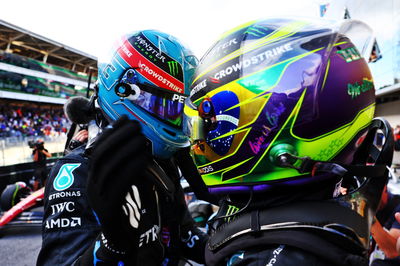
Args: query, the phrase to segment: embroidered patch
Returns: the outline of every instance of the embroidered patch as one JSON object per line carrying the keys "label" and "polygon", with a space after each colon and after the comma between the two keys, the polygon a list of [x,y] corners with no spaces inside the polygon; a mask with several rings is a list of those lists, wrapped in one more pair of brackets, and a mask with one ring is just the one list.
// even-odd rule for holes
{"label": "embroidered patch", "polygon": [[64,164],[60,169],[55,179],[54,178],[53,186],[55,190],[60,191],[64,190],[68,188],[73,184],[74,180],[73,170],[74,170],[82,164],[79,163],[75,163],[77,164]]}

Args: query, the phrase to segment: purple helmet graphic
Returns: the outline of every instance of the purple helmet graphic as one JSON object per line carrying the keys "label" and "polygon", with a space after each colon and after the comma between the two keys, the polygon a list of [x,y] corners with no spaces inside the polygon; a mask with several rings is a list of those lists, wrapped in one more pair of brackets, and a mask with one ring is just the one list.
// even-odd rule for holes
{"label": "purple helmet graphic", "polygon": [[[375,88],[366,59],[370,49],[372,40],[369,27],[362,22],[349,20],[339,23],[326,20],[301,20],[280,18],[253,21],[226,33],[204,55],[196,71],[190,96],[185,103],[184,131],[190,136],[192,154],[202,180],[210,192],[220,196],[226,196],[234,206],[237,201],[240,208],[235,213],[219,217],[224,219],[233,215],[239,220],[244,216],[249,224],[253,224],[253,214],[257,214],[254,224],[260,223],[258,209],[269,215],[273,203],[279,209],[298,201],[323,203],[322,211],[328,202],[341,207],[340,211],[331,211],[340,217],[340,230],[331,220],[322,226],[316,226],[321,232],[343,236],[362,252],[368,248],[369,225],[377,209],[382,191],[387,181],[387,167],[391,164],[393,153],[393,135],[389,124],[384,119],[374,118],[375,102]],[[383,135],[384,143],[377,145],[375,140],[378,132]],[[252,226],[237,233],[234,237],[254,230]],[[302,225],[301,219],[287,216],[290,221]],[[284,222],[272,224],[270,228],[284,228]],[[231,229],[239,224],[234,221],[222,227]],[[357,225],[344,222],[358,220]],[[349,189],[344,196],[341,188]],[[307,219],[305,227],[311,225]],[[266,223],[263,230],[268,231]]]}
{"label": "purple helmet graphic", "polygon": [[[365,24],[355,21],[349,21],[338,25],[328,21],[317,21],[286,19],[267,19],[249,23],[224,35],[208,51],[203,57],[196,72],[190,96],[186,103],[185,109],[186,131],[191,135],[193,156],[205,184],[213,191],[245,190],[250,186],[254,189],[262,189],[275,184],[311,182],[319,179],[309,171],[297,171],[302,162],[299,158],[307,157],[313,160],[351,163],[359,142],[365,134],[374,115],[375,103],[375,90],[370,70],[363,56],[365,52],[361,47],[368,48],[368,36],[364,38],[363,31],[368,33],[369,29]],[[286,162],[286,167],[282,167],[281,154],[291,155]]]}

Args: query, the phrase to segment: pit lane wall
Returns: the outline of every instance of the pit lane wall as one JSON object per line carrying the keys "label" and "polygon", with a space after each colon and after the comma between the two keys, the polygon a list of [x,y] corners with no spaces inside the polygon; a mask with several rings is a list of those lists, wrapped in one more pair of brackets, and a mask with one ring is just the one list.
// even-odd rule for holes
{"label": "pit lane wall", "polygon": [[[30,163],[24,163],[12,165],[4,166],[0,167],[0,194],[5,188],[8,184],[12,184],[18,181],[22,181],[28,184],[33,175],[34,170],[34,166],[33,162],[28,162]],[[47,162],[47,167],[49,171],[58,158],[54,157],[55,158],[48,159]]]}

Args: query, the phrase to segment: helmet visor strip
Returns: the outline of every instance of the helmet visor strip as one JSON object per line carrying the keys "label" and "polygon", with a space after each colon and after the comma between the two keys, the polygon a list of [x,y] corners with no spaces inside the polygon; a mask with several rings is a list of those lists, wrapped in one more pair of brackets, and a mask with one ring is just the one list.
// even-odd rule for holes
{"label": "helmet visor strip", "polygon": [[182,118],[185,96],[182,94],[148,84],[140,83],[138,81],[137,74],[134,69],[128,69],[125,73],[120,82],[115,89],[118,96],[125,97],[134,104],[138,106],[154,116],[173,126],[178,127],[182,127]]}

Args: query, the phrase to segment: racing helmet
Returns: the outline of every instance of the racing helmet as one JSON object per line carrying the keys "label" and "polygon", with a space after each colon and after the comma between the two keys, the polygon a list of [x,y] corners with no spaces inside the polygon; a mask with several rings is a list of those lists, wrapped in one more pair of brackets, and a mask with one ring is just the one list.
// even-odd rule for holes
{"label": "racing helmet", "polygon": [[[375,93],[373,80],[367,63],[365,59],[371,48],[372,37],[370,28],[360,21],[348,20],[340,23],[326,20],[270,18],[250,22],[225,33],[203,56],[196,71],[190,94],[185,103],[185,132],[191,136],[193,158],[205,184],[212,193],[228,194],[252,191],[260,192],[283,186],[299,186],[331,178],[333,173],[340,175],[347,171],[336,166],[354,164],[356,151],[363,145],[369,147],[364,140],[370,130],[375,108]],[[374,124],[374,132],[379,129],[391,135],[387,122],[379,121]],[[362,162],[361,158],[368,155],[358,155],[358,163],[365,165],[367,158]],[[335,167],[330,164],[316,162],[335,162]],[[384,150],[390,155],[390,148]]]}
{"label": "racing helmet", "polygon": [[143,133],[149,141],[154,156],[161,158],[168,158],[179,148],[189,146],[188,138],[182,131],[182,116],[185,99],[189,92],[189,87],[191,79],[198,61],[191,51],[173,36],[156,30],[143,30],[122,36],[113,49],[110,58],[104,62],[99,62],[99,73],[97,93],[97,103],[108,121],[117,120],[120,116],[125,115],[141,124]]}

